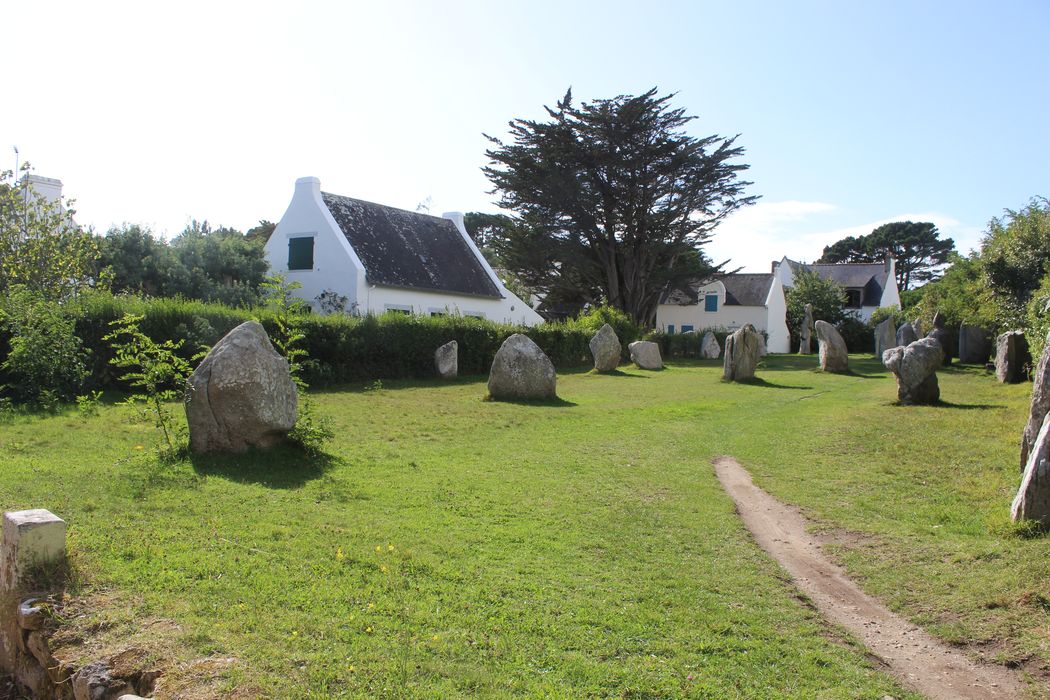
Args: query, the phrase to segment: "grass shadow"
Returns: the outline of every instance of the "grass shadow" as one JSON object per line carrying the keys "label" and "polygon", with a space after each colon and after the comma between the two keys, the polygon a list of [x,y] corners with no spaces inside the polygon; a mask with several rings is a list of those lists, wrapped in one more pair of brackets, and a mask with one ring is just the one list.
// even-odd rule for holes
{"label": "grass shadow", "polygon": [[648,378],[648,376],[636,374],[629,374],[619,369],[615,369],[607,372],[599,372],[595,370],[592,370],[586,374],[594,376],[607,376],[612,377],[633,378],[637,379],[642,378]]}
{"label": "grass shadow", "polygon": [[811,386],[798,386],[778,384],[759,377],[756,377],[749,380],[736,381],[736,383],[775,389],[802,390],[810,390],[814,388]]}
{"label": "grass shadow", "polygon": [[558,408],[574,407],[578,405],[577,403],[558,397],[551,399],[518,399],[494,398],[490,396],[486,396],[482,401],[489,402],[511,404],[527,406]]}
{"label": "grass shadow", "polygon": [[252,483],[275,489],[297,489],[322,476],[339,463],[340,459],[326,453],[311,454],[291,445],[283,445],[269,450],[254,450],[239,454],[191,454],[188,459],[198,475],[217,477],[240,483]]}
{"label": "grass shadow", "polygon": [[963,410],[979,410],[1002,409],[1006,408],[1006,406],[1001,404],[961,404],[940,400],[934,405],[938,407]]}

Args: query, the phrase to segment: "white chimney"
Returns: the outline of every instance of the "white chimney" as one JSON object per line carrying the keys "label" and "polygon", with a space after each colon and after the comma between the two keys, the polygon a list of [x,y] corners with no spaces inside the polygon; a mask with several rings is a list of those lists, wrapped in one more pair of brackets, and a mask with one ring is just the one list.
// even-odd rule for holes
{"label": "white chimney", "polygon": [[56,203],[61,205],[62,191],[63,184],[59,179],[44,177],[33,174],[28,174],[23,180],[23,187],[27,185],[31,192],[38,196],[42,197],[48,202],[54,204]]}

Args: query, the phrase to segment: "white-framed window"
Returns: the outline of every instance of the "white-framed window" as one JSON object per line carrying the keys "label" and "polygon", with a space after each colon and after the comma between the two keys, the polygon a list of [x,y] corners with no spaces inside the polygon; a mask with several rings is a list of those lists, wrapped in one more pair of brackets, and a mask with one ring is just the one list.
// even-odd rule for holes
{"label": "white-framed window", "polygon": [[384,311],[389,312],[398,313],[406,315],[410,315],[413,313],[413,309],[411,305],[384,304]]}
{"label": "white-framed window", "polygon": [[470,317],[474,318],[485,319],[486,317],[484,313],[479,311],[463,311],[462,315],[466,317]]}

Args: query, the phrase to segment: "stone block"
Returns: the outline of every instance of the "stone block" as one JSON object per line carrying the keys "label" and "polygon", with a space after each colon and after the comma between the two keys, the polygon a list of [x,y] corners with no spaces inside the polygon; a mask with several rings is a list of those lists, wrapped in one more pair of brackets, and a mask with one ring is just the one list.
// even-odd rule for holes
{"label": "stone block", "polygon": [[28,568],[34,565],[61,560],[65,557],[66,523],[46,509],[29,510],[6,512],[3,517],[0,569],[0,593],[13,591],[23,584],[22,577]]}

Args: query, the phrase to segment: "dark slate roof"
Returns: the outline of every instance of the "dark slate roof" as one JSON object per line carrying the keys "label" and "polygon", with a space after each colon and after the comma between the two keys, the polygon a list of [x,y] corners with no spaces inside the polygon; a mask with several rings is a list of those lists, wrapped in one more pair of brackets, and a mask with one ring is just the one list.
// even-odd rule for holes
{"label": "dark slate roof", "polygon": [[737,273],[724,276],[719,280],[726,286],[726,305],[764,306],[773,279],[773,275],[769,273]]}
{"label": "dark slate roof", "polygon": [[445,292],[474,296],[500,298],[501,294],[452,221],[342,196],[321,192],[323,201],[364,266],[368,284]]}
{"label": "dark slate roof", "polygon": [[845,288],[862,289],[862,306],[878,306],[887,282],[888,270],[884,263],[837,263],[835,264],[811,264],[804,267],[814,272],[823,279],[831,280]]}
{"label": "dark slate roof", "polygon": [[[734,273],[716,279],[726,286],[726,305],[764,306],[774,275],[767,273]],[[691,305],[699,303],[698,289],[712,281],[709,277],[705,280],[695,281],[686,286],[665,289],[659,304]]]}

